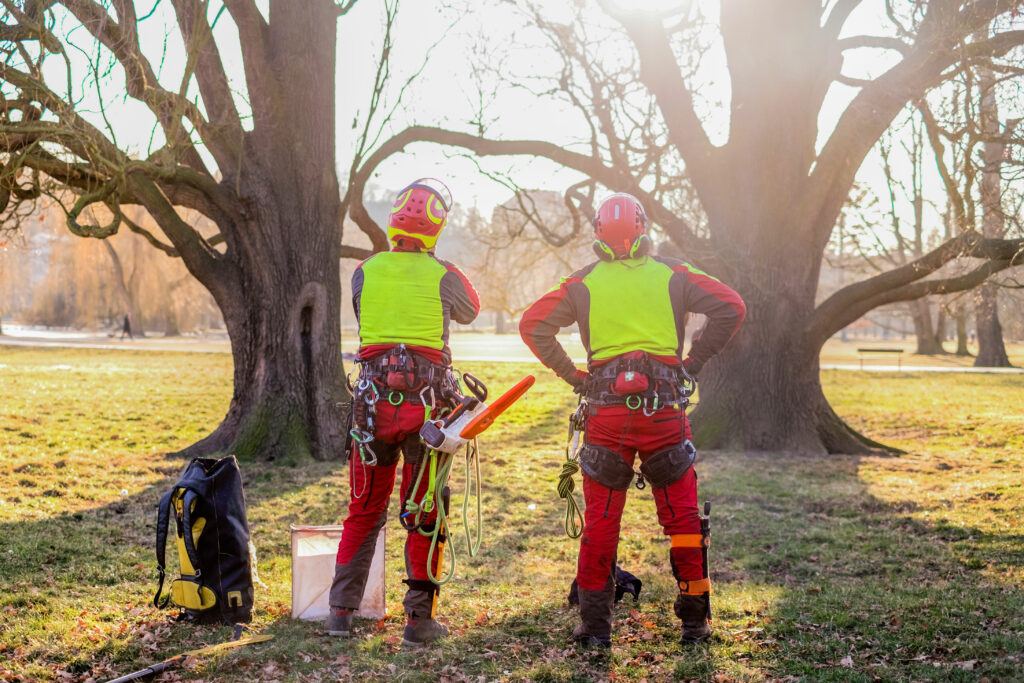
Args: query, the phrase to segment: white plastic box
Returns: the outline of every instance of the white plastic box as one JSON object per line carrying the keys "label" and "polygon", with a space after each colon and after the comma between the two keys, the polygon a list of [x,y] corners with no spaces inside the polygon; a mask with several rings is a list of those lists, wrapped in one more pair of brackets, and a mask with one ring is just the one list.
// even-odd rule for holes
{"label": "white plastic box", "polygon": [[[290,524],[292,557],[292,618],[307,620],[325,620],[329,612],[329,593],[334,574],[338,545],[342,531],[342,525],[314,526]],[[386,616],[384,569],[385,549],[385,530],[381,529],[377,539],[365,590],[356,616],[365,618],[380,619]]]}

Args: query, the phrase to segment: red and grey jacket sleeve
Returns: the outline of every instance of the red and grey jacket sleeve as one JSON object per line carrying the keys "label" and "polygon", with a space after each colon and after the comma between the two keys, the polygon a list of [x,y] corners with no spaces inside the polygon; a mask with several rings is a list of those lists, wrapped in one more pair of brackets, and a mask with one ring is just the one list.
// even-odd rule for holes
{"label": "red and grey jacket sleeve", "polygon": [[355,269],[351,278],[352,296],[353,307],[357,323],[359,322],[361,310],[361,296],[364,280],[364,272],[362,268],[364,262],[360,262]]}
{"label": "red and grey jacket sleeve", "polygon": [[474,322],[480,311],[480,301],[477,292],[465,274],[453,264],[441,261],[448,271],[442,278],[440,287],[442,300],[450,311],[451,318],[461,324],[468,324]]}
{"label": "red and grey jacket sleeve", "polygon": [[560,330],[577,322],[577,313],[573,304],[570,287],[575,283],[580,282],[580,278],[575,275],[564,279],[559,286],[549,291],[529,307],[521,317],[519,328],[522,339],[538,359],[566,382],[576,387],[587,374],[578,370],[568,354],[555,337]]}
{"label": "red and grey jacket sleeve", "polygon": [[689,353],[682,363],[693,374],[699,373],[704,364],[723,349],[739,329],[746,315],[745,303],[737,292],[717,279],[690,265],[676,261],[672,265],[674,273],[670,287],[673,305],[677,311],[704,314],[708,320],[701,331],[694,336]]}

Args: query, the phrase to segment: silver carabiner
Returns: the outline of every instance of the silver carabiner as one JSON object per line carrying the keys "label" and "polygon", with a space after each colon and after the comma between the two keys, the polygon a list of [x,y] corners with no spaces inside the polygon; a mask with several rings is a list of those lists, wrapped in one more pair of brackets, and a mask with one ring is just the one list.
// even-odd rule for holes
{"label": "silver carabiner", "polygon": [[642,414],[646,417],[652,417],[656,413],[659,408],[659,404],[657,395],[655,395],[653,400],[654,405],[653,409],[650,408],[651,402],[649,398],[644,398],[642,405]]}
{"label": "silver carabiner", "polygon": [[[419,396],[421,403],[425,406],[429,405],[430,411],[432,414],[435,407],[435,402],[436,398],[433,386],[432,384],[428,384],[420,391]],[[430,400],[428,405],[425,396],[428,392],[430,396]]]}

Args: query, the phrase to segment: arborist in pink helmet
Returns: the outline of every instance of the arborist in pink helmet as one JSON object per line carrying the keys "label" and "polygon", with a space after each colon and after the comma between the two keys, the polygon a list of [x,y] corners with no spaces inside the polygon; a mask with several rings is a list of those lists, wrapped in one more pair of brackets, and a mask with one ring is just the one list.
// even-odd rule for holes
{"label": "arborist in pink helmet", "polygon": [[[467,325],[479,315],[479,298],[471,283],[457,267],[434,256],[434,248],[451,209],[451,194],[442,182],[421,178],[400,191],[389,216],[388,235],[392,250],[369,257],[356,268],[352,278],[353,305],[359,324],[360,346],[357,358],[360,370],[353,394],[353,445],[350,461],[350,500],[337,555],[327,628],[330,635],[348,636],[365,587],[376,540],[386,520],[389,501],[395,482],[399,457],[403,457],[400,500],[421,499],[429,482],[424,477],[417,492],[411,491],[425,449],[418,435],[423,424],[437,411],[458,403],[458,383],[452,372],[448,339],[451,320]],[[439,587],[430,581],[427,566],[431,540],[421,533],[436,523],[436,508],[407,534],[405,557],[408,589],[403,603],[407,617],[403,640],[405,647],[421,647],[446,635],[448,630],[435,620]],[[442,553],[435,553],[432,561],[439,564]],[[429,572],[438,576],[436,565]]]}

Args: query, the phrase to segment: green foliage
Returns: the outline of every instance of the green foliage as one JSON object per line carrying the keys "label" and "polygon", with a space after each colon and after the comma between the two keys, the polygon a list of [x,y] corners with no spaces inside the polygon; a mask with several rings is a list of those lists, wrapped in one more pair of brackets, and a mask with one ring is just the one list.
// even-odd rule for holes
{"label": "green foliage", "polygon": [[[617,608],[615,645],[608,658],[578,652],[566,642],[575,620],[564,599],[575,568],[576,544],[562,535],[562,508],[555,492],[572,393],[547,375],[483,440],[485,541],[480,557],[469,560],[457,527],[458,579],[442,593],[442,616],[453,632],[439,653],[404,653],[400,648],[401,616],[357,625],[357,638],[345,643],[319,635],[314,625],[289,620],[289,523],[336,523],[343,513],[348,478],[337,464],[306,459],[296,468],[255,461],[244,464],[251,523],[266,589],[258,589],[255,630],[276,635],[273,642],[195,663],[183,676],[211,680],[397,680],[532,679],[549,681],[698,679],[721,681],[789,678],[815,680],[1012,680],[1024,665],[1022,519],[1024,439],[1018,423],[1024,388],[1017,378],[1003,376],[826,372],[823,380],[838,412],[868,434],[909,451],[904,457],[806,457],[708,452],[699,466],[702,497],[713,499],[715,638],[709,646],[681,651],[671,604],[674,590],[650,492],[630,491],[619,561],[646,581],[642,601]],[[163,454],[202,437],[223,416],[232,388],[228,355],[2,349],[0,353],[0,654],[0,680],[75,680],[124,673],[180,651],[227,639],[229,629],[175,625],[151,606],[154,503],[186,463]],[[393,518],[389,525],[388,601],[393,612],[400,611],[403,536]],[[534,366],[486,364],[468,368],[500,391]],[[456,467],[455,492],[462,491],[461,469]]]}

